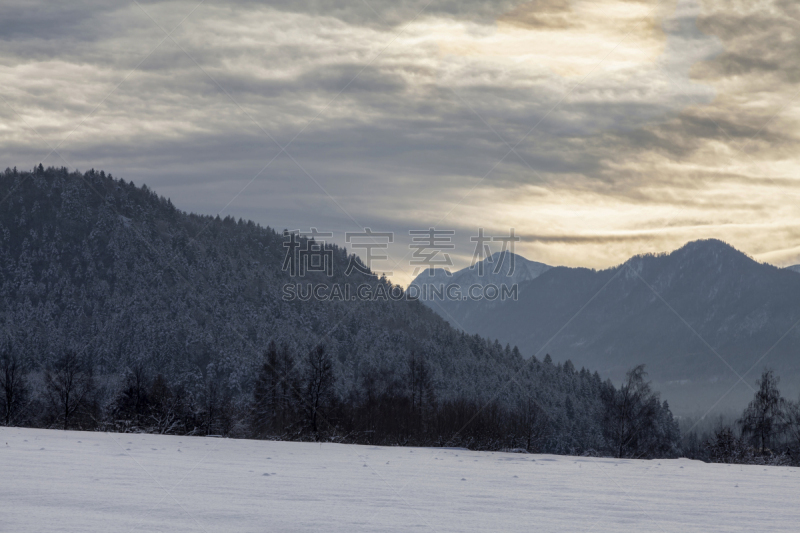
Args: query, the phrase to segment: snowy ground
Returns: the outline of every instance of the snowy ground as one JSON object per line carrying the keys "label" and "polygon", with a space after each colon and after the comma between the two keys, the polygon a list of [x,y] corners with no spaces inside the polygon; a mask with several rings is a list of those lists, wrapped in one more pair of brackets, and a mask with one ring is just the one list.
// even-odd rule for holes
{"label": "snowy ground", "polygon": [[209,438],[96,433],[0,428],[0,532],[44,531],[104,532],[163,531],[253,532],[276,531],[657,531],[799,531],[800,525],[800,469],[713,465],[686,460],[638,461],[430,449],[252,441]]}

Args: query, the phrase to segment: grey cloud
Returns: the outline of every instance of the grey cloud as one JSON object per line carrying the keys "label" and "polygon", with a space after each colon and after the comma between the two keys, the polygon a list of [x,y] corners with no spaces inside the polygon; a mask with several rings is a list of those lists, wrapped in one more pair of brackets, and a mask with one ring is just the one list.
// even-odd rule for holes
{"label": "grey cloud", "polygon": [[526,28],[551,29],[557,28],[562,29],[576,26],[570,16],[572,11],[569,0],[534,0],[517,5],[500,17],[499,21]]}
{"label": "grey cloud", "polygon": [[[728,198],[724,205],[704,205],[707,199],[667,193],[670,189],[707,188],[707,182],[753,185],[745,173],[697,171],[690,165],[713,166],[709,146],[747,146],[753,157],[767,158],[796,148],[793,131],[775,126],[761,132],[756,143],[747,143],[772,114],[773,108],[747,106],[743,95],[717,94],[708,87],[719,78],[746,78],[747,87],[763,87],[763,72],[783,88],[794,79],[798,58],[792,42],[779,49],[765,22],[715,12],[696,25],[693,17],[670,18],[664,27],[668,40],[663,56],[645,70],[568,79],[545,72],[508,72],[500,65],[467,59],[452,68],[432,51],[391,47],[380,58],[373,55],[394,37],[363,2],[208,3],[174,37],[225,88],[223,92],[179,48],[167,40],[59,150],[73,166],[101,168],[173,196],[183,208],[211,212],[222,208],[280,149],[249,117],[248,113],[283,146],[303,130],[287,151],[303,166],[302,170],[284,153],[228,209],[275,226],[317,223],[349,230],[353,223],[314,183],[315,179],[362,223],[402,228],[404,212],[444,213],[474,186],[502,194],[530,184],[558,194],[592,193],[614,201],[707,210],[709,228],[725,222],[719,211],[748,212],[770,208]],[[58,59],[45,74],[28,69],[25,80],[11,72],[5,98],[31,121],[42,115],[54,118],[36,126],[55,145],[165,36],[142,12],[109,3],[94,11],[86,2],[63,6],[36,21],[37,11],[17,1],[0,24],[0,65],[35,65],[40,59]],[[272,9],[334,17],[337,21],[300,21],[309,24],[333,24],[322,47],[302,38],[304,30],[313,35],[319,28],[297,28],[297,38],[256,45],[223,33],[225,18]],[[456,2],[434,1],[425,12],[493,24],[498,17],[530,27],[570,27],[568,3]],[[49,149],[0,102],[0,118],[18,130],[0,135],[1,166],[34,165]],[[530,242],[549,244],[627,243],[646,237],[598,231],[600,236],[529,234]],[[369,2],[392,25],[410,21],[426,3]],[[183,2],[167,5],[143,4],[168,30],[195,5]],[[719,38],[725,50],[690,69],[695,56],[685,50],[703,48],[711,38]],[[656,224],[682,231],[686,225],[703,226],[694,213],[673,223],[660,219]],[[209,12],[220,18],[206,36],[198,31]],[[687,165],[687,169],[647,167],[651,159]],[[770,189],[796,190],[789,178],[768,183]],[[367,45],[347,36],[366,27],[371,33],[357,34]],[[797,29],[794,22],[781,21],[781,28]],[[516,151],[492,168],[517,142]],[[246,111],[233,104],[225,93],[231,94]],[[46,163],[63,164],[54,154]]]}
{"label": "grey cloud", "polygon": [[649,234],[638,234],[633,233],[629,234],[569,235],[546,235],[526,234],[520,235],[522,242],[529,243],[543,243],[547,244],[552,243],[576,245],[589,244],[605,244],[627,242],[625,243],[648,241],[652,240],[653,236]]}
{"label": "grey cloud", "polygon": [[[704,227],[711,229],[713,225],[705,221],[694,221],[688,220],[675,224],[671,221],[665,221],[664,226],[654,227],[651,232],[646,230],[621,234],[601,233],[585,235],[565,234],[544,235],[538,234],[519,234],[522,243],[528,244],[535,243],[551,244],[555,243],[576,246],[589,244],[594,245],[606,245],[624,243],[641,243],[664,242],[674,238],[663,230],[666,228],[683,230],[686,235],[691,235]],[[800,231],[794,226],[787,226],[771,228],[771,231],[782,238],[796,241],[800,236]],[[762,253],[770,250],[769,244],[763,245],[754,248],[754,253]],[[741,234],[747,234],[750,230],[742,227]],[[687,240],[692,237],[685,237]],[[735,230],[732,234],[736,234]]]}
{"label": "grey cloud", "polygon": [[[222,3],[211,0],[206,0],[197,15],[202,15],[203,7],[225,9],[232,13],[251,10],[274,9],[291,13],[301,13],[338,19],[349,24],[379,27],[388,25],[395,26],[409,22],[420,16],[439,15],[482,22],[492,21],[514,7],[517,2],[506,0],[412,0],[401,2],[386,0],[351,1],[347,0],[273,0],[266,2],[258,0],[236,0]],[[132,3],[121,3],[109,0],[79,0],[55,3],[44,0],[8,0],[3,7],[3,17],[0,21],[0,39],[74,39],[95,40],[107,37],[110,31],[119,29],[96,24],[107,13],[136,6]],[[187,0],[175,2],[160,2],[156,0],[138,0],[141,5],[170,31],[170,22],[176,23],[200,2],[196,0]],[[171,16],[164,18],[156,16],[169,12]]]}
{"label": "grey cloud", "polygon": [[726,51],[718,57],[696,66],[694,73],[698,78],[715,79],[746,75],[761,76],[766,75],[785,83],[796,83],[800,78],[800,60],[798,54],[800,47],[795,37],[800,23],[800,19],[785,12],[769,13],[765,11],[752,14],[715,13],[700,20],[697,25],[706,33],[716,35],[726,43]]}
{"label": "grey cloud", "polygon": [[343,65],[327,66],[316,69],[299,77],[296,81],[304,90],[320,90],[335,94],[342,92],[349,94],[356,93],[377,93],[383,98],[403,90],[406,86],[403,78],[394,73],[383,71],[375,67],[356,64],[341,64]]}
{"label": "grey cloud", "polygon": [[[299,12],[332,17],[339,19],[350,24],[378,27],[387,25],[396,26],[410,22],[420,16],[437,15],[460,19],[484,22],[493,20],[515,6],[518,2],[506,0],[411,0],[400,2],[389,0],[368,0],[364,2],[341,0],[273,0],[267,4],[273,8],[291,12]],[[240,1],[236,5],[245,6],[256,4],[260,6],[265,4],[260,2]]]}
{"label": "grey cloud", "polygon": [[92,19],[96,19],[109,12],[119,8],[119,3],[110,1],[104,2],[77,1],[55,3],[42,0],[9,0],[3,3],[3,15],[0,19],[0,40],[24,40],[39,39],[55,41],[70,40],[96,40],[107,36],[104,28],[92,24]]}

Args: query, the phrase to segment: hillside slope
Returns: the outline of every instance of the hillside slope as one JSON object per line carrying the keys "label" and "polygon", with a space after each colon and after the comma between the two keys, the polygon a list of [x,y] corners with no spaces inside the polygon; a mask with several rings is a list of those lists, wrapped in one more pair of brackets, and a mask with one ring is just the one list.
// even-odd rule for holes
{"label": "hillside slope", "polygon": [[[516,349],[459,332],[418,301],[375,299],[336,300],[300,299],[284,302],[284,285],[295,280],[283,268],[286,252],[284,235],[242,220],[186,214],[149,190],[92,170],[84,174],[40,167],[30,174],[7,170],[0,181],[0,198],[8,197],[0,213],[0,333],[40,374],[51,367],[66,350],[84,354],[105,392],[101,401],[111,406],[124,393],[126,376],[163,374],[174,395],[180,393],[193,418],[185,424],[200,424],[205,432],[217,432],[213,417],[219,415],[221,402],[230,410],[245,412],[271,340],[297,356],[299,370],[315,347],[323,344],[332,359],[336,399],[351,406],[370,401],[378,393],[394,399],[381,408],[390,409],[409,400],[412,407],[424,397],[428,403],[466,401],[479,408],[489,402],[502,409],[533,400],[548,412],[548,450],[603,448],[600,424],[601,394],[605,387],[598,375],[566,366],[526,362]],[[301,282],[368,286],[374,292],[400,289],[367,273],[344,275],[350,256],[337,246],[328,246],[333,263],[332,276],[310,271]],[[424,361],[424,381],[419,366],[415,361]]]}

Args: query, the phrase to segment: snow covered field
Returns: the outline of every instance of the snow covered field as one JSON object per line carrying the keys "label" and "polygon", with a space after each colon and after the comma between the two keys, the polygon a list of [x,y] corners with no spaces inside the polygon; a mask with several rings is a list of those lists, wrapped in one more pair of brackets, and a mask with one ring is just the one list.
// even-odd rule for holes
{"label": "snow covered field", "polygon": [[104,532],[163,531],[253,532],[276,531],[681,531],[799,531],[800,523],[800,469],[750,466],[710,465],[687,460],[640,461],[478,452],[449,449],[394,448],[342,445],[254,441],[191,437],[71,432],[0,427],[0,532],[44,531]]}

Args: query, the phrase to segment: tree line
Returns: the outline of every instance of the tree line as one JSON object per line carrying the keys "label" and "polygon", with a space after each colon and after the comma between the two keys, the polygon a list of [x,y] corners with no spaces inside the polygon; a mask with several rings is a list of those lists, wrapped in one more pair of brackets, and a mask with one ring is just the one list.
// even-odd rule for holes
{"label": "tree line", "polygon": [[687,434],[684,444],[687,456],[711,462],[721,463],[779,465],[800,466],[800,400],[794,401],[784,398],[779,389],[780,378],[771,369],[765,369],[756,383],[757,387],[752,400],[737,419],[731,423],[720,423],[717,428],[705,435],[699,437],[695,431]]}
{"label": "tree line", "polygon": [[[593,428],[583,426],[575,407],[579,401],[568,396],[556,410],[538,401],[534,390],[511,403],[498,397],[483,403],[465,395],[442,399],[437,393],[427,359],[411,352],[401,375],[387,375],[374,368],[362,375],[359,386],[343,397],[338,393],[333,360],[323,344],[300,356],[286,344],[271,342],[264,352],[250,393],[241,401],[217,380],[207,379],[202,391],[189,389],[142,365],[132,367],[116,379],[96,375],[90,356],[66,349],[43,369],[36,369],[8,342],[0,350],[0,411],[3,425],[124,432],[194,435],[215,435],[244,438],[325,441],[379,445],[458,446],[481,450],[510,450],[532,452],[554,451],[553,440],[576,440],[574,436]],[[575,453],[637,458],[678,456],[680,435],[668,407],[648,385],[643,365],[631,370],[624,384],[617,388],[584,370],[576,371],[570,364],[554,365],[548,354],[543,364],[551,367],[555,373],[587,376],[600,389],[602,401],[594,415],[601,447],[587,448],[577,445],[560,449]]]}

